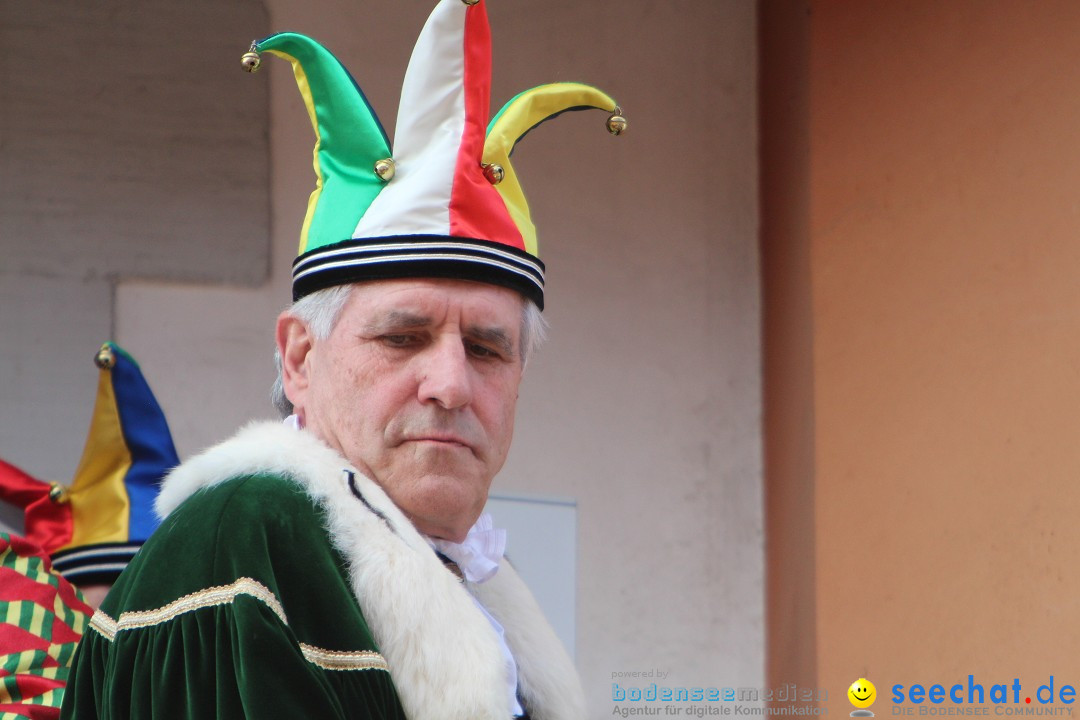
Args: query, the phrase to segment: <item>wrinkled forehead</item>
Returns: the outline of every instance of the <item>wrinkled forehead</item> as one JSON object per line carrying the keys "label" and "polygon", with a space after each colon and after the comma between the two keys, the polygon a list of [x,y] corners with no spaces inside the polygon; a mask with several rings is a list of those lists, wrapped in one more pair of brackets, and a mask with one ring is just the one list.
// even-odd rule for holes
{"label": "wrinkled forehead", "polygon": [[363,324],[395,322],[416,326],[450,323],[459,324],[463,327],[480,327],[504,330],[516,338],[519,334],[525,299],[514,290],[484,283],[451,279],[394,279],[358,283],[353,286],[344,313],[350,322]]}

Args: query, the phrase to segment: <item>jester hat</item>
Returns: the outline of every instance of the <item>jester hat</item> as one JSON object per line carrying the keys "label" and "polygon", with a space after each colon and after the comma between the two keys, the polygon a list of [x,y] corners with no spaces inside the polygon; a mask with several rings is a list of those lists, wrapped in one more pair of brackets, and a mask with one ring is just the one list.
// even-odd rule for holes
{"label": "jester hat", "polygon": [[70,486],[39,480],[0,459],[0,499],[24,508],[25,536],[52,555],[54,568],[72,583],[85,584],[112,582],[160,522],[152,509],[164,475],[179,462],[165,417],[134,359],[115,343],[105,343],[95,357],[99,377],[95,407],[82,457]]}
{"label": "jester hat", "polygon": [[578,83],[554,83],[517,94],[488,124],[491,76],[491,40],[484,0],[439,0],[417,40],[402,87],[393,151],[380,121],[351,75],[333,55],[311,38],[295,33],[279,33],[253,43],[242,64],[249,72],[258,69],[263,51],[290,61],[316,136],[314,159],[316,182],[301,231],[299,254],[293,265],[293,300],[327,287],[366,280],[412,277],[452,278],[485,282],[517,290],[543,309],[544,265],[537,256],[536,231],[510,156],[519,139],[539,124],[568,110],[601,109],[610,113],[606,128],[617,136],[627,125],[615,101],[598,89]]}

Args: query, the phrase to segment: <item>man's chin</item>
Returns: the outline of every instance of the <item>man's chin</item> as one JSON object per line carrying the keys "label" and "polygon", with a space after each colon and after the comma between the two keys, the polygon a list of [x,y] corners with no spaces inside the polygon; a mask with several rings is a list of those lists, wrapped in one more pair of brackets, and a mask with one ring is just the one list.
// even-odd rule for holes
{"label": "man's chin", "polygon": [[390,494],[393,500],[423,534],[460,542],[479,516],[486,502],[489,482],[483,482],[473,477],[439,471],[426,473],[405,490]]}

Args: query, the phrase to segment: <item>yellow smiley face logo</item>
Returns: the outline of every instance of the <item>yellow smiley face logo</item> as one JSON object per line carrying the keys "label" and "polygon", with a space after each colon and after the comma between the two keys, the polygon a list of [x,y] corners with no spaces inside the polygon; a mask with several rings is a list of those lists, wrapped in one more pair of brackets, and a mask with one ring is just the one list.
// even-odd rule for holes
{"label": "yellow smiley face logo", "polygon": [[857,708],[867,708],[873,704],[876,698],[876,688],[872,683],[864,678],[860,678],[850,685],[848,692],[848,697],[853,706]]}

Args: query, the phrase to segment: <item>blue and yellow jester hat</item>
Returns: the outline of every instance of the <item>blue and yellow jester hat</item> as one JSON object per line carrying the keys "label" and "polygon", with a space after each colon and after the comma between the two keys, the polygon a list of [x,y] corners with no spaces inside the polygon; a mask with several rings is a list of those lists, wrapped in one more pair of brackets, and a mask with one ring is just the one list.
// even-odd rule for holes
{"label": "blue and yellow jester hat", "polygon": [[314,167],[317,179],[300,235],[299,255],[293,265],[293,300],[323,288],[365,280],[411,277],[445,277],[485,282],[516,289],[543,309],[544,265],[537,256],[536,230],[510,157],[517,142],[535,126],[566,111],[595,108],[608,111],[607,130],[617,136],[627,125],[615,101],[599,89],[578,83],[554,83],[517,94],[488,124],[491,76],[491,40],[484,0],[440,0],[419,36],[407,70],[401,94],[394,150],[375,112],[346,68],[318,42],[297,33],[279,33],[254,42],[242,61],[245,70],[257,70],[263,52],[289,60],[315,132]]}
{"label": "blue and yellow jester hat", "polygon": [[24,508],[25,536],[51,554],[53,567],[71,582],[82,585],[113,582],[159,523],[153,508],[164,475],[179,462],[165,417],[134,359],[115,343],[105,343],[95,356],[99,377],[94,410],[83,454],[70,486],[39,480],[0,459],[0,499]]}

